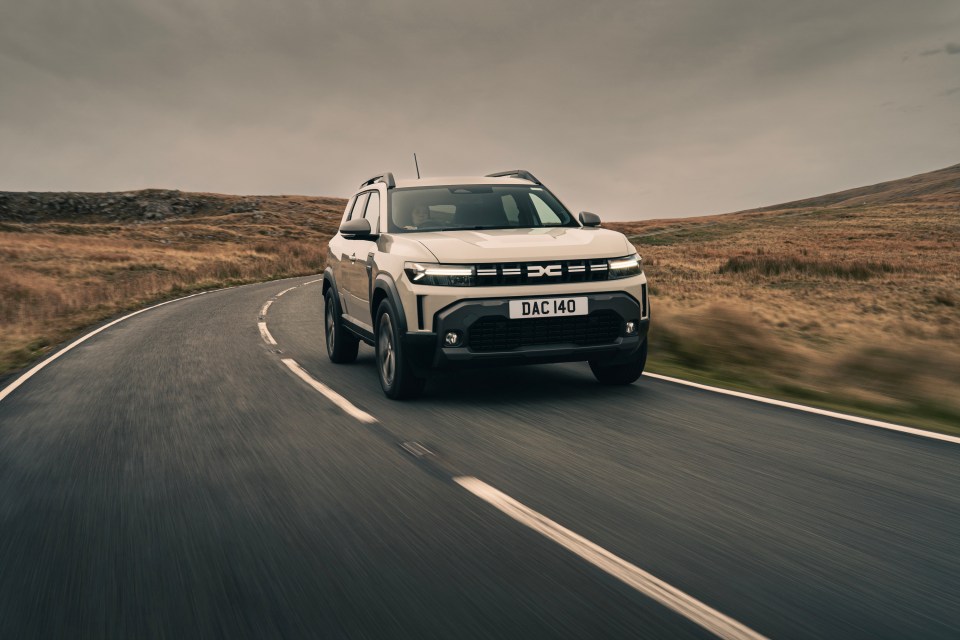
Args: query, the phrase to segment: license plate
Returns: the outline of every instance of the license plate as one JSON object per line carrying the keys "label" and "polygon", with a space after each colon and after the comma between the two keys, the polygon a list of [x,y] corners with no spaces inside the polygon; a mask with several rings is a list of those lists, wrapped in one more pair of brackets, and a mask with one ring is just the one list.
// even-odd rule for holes
{"label": "license plate", "polygon": [[518,319],[540,317],[571,316],[588,315],[588,297],[575,297],[573,298],[558,298],[518,300],[509,300],[509,318]]}

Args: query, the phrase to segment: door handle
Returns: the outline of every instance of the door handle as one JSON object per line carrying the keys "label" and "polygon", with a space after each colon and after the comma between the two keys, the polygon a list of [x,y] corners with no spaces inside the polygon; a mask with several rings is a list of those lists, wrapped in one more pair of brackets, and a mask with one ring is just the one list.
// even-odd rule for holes
{"label": "door handle", "polygon": [[356,260],[356,254],[355,252],[351,254],[350,257],[351,262],[355,262]]}

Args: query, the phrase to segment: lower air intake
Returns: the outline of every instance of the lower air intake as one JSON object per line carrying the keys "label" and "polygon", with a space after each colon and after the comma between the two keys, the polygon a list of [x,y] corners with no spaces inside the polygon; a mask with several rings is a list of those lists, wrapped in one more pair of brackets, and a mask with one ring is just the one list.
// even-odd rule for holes
{"label": "lower air intake", "polygon": [[481,352],[507,351],[526,346],[562,344],[573,344],[579,346],[599,345],[613,343],[619,336],[623,319],[615,312],[608,310],[601,310],[585,316],[555,317],[512,320],[502,316],[488,316],[481,318],[472,324],[468,332],[468,346],[472,351]]}

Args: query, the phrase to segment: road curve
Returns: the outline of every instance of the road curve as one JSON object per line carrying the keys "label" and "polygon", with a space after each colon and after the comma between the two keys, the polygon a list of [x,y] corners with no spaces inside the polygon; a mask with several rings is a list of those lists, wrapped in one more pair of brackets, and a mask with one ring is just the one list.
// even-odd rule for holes
{"label": "road curve", "polygon": [[[0,401],[0,638],[617,637],[713,637],[719,615],[735,624],[728,637],[815,638],[957,638],[960,631],[960,446],[645,378],[628,388],[601,388],[583,365],[560,365],[449,374],[431,382],[423,399],[399,404],[382,397],[367,347],[354,365],[331,365],[322,348],[322,300],[316,276],[235,288],[170,303],[111,326],[43,368]],[[681,595],[676,607],[637,577],[647,576]],[[519,505],[512,514],[492,494]]]}

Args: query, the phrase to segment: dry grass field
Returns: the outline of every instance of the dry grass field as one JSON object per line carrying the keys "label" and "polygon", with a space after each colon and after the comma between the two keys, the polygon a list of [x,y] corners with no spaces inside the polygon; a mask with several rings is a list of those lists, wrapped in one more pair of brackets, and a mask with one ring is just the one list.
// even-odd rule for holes
{"label": "dry grass field", "polygon": [[245,197],[144,190],[127,194],[0,194],[0,374],[24,366],[60,342],[79,333],[86,327],[124,311],[199,290],[323,271],[327,239],[335,232],[345,201],[333,198],[285,197]]}
{"label": "dry grass field", "polygon": [[[960,165],[920,176],[773,207],[725,215],[605,225],[625,232],[643,254],[651,288],[654,315],[650,367],[655,371],[945,431],[960,432]],[[334,233],[345,202],[341,199],[282,196],[228,196],[152,190],[117,194],[44,194],[0,193],[0,374],[21,367],[92,324],[147,303],[203,289],[322,271],[327,239]]]}
{"label": "dry grass field", "polygon": [[607,226],[626,232],[643,256],[651,285],[653,317],[651,369],[724,385],[953,432],[960,432],[960,165],[939,172],[766,209],[691,219],[655,220]]}

